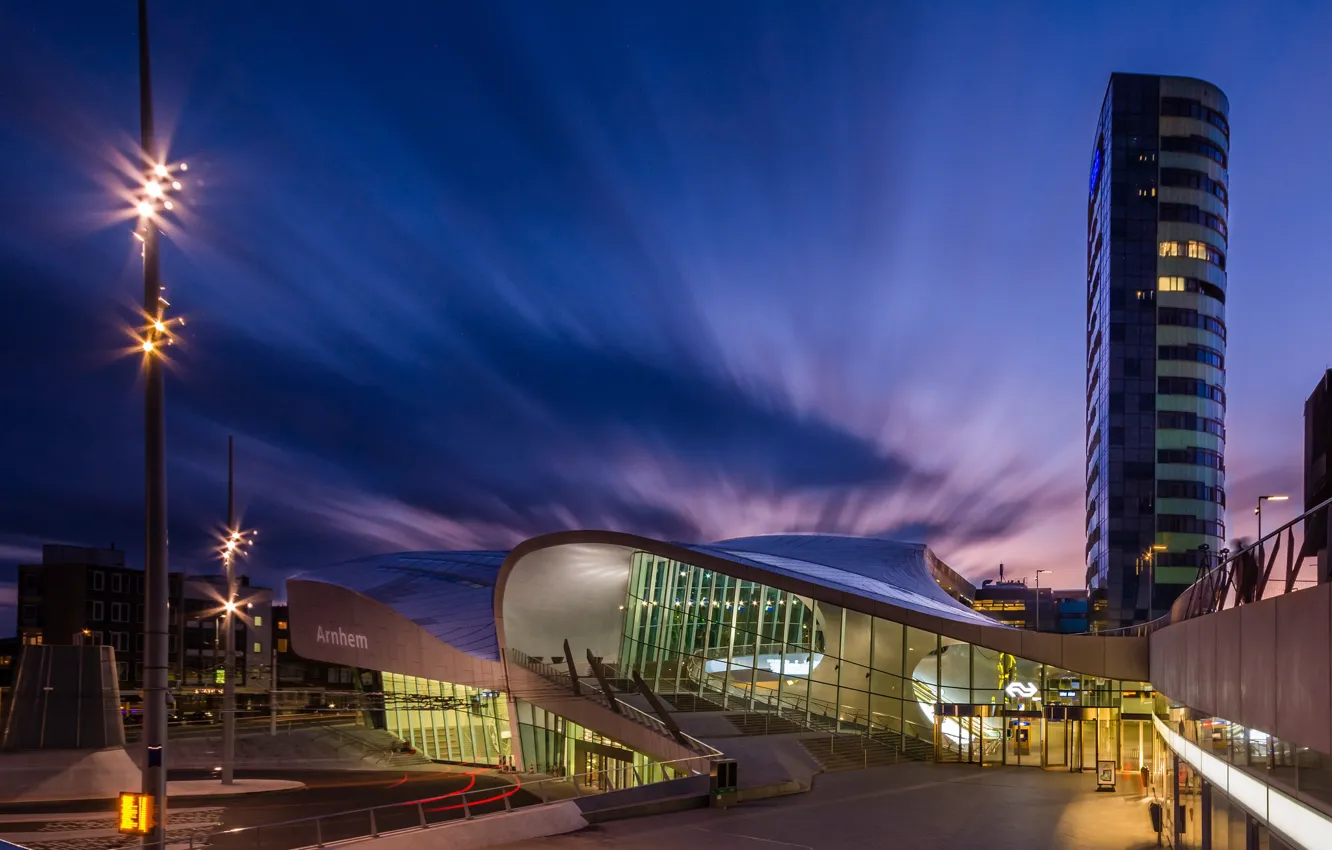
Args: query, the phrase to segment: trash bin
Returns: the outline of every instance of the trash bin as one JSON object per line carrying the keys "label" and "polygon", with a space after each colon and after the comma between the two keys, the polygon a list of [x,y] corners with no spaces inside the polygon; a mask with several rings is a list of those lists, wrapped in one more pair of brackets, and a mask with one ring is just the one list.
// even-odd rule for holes
{"label": "trash bin", "polygon": [[737,762],[733,759],[719,759],[712,762],[710,770],[710,806],[725,808],[736,801],[738,787],[737,772]]}

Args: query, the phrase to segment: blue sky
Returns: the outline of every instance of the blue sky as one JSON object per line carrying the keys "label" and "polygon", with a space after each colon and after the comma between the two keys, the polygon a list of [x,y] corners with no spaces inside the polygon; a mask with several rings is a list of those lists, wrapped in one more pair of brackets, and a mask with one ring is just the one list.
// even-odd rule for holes
{"label": "blue sky", "polygon": [[[225,435],[237,435],[239,491],[247,523],[263,530],[252,565],[259,581],[378,550],[506,546],[526,535],[569,527],[606,527],[701,541],[767,531],[831,531],[921,539],[970,576],[1052,569],[1064,585],[1081,584],[1085,186],[1092,136],[1108,73],[1115,70],[1187,74],[1220,84],[1232,103],[1228,481],[1230,536],[1251,532],[1253,499],[1261,492],[1299,492],[1303,400],[1329,364],[1330,172],[1321,165],[1332,130],[1332,59],[1319,40],[1332,24],[1324,4],[808,3],[392,3],[267,4],[155,3],[154,54],[160,124],[191,169],[182,218],[163,260],[173,308],[188,319],[168,385],[171,566],[210,571],[209,535],[225,516]],[[114,191],[137,130],[134,10],[127,2],[5,5],[0,18],[0,272],[3,288],[0,563],[31,559],[42,541],[121,545],[137,561],[142,539],[141,395],[134,358],[119,354],[138,284],[135,247]]]}

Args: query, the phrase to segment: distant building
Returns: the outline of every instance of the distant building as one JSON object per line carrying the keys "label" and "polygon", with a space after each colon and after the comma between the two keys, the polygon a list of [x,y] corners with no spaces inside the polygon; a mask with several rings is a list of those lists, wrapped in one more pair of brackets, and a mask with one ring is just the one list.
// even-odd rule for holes
{"label": "distant building", "polygon": [[273,610],[273,627],[271,636],[276,661],[277,685],[289,707],[298,707],[295,703],[326,703],[319,697],[330,692],[348,692],[379,689],[377,672],[358,672],[355,668],[306,659],[296,654],[291,645],[289,614],[287,605],[274,605]]}
{"label": "distant building", "polygon": [[[222,670],[226,648],[222,639],[225,584],[223,576],[192,576],[183,580],[183,599],[177,594],[173,597],[170,644],[184,646],[184,653],[171,652],[170,682],[187,704],[190,697],[200,697],[201,704],[221,692],[223,684]],[[237,578],[237,615],[234,622],[234,640],[231,666],[240,708],[248,707],[262,694],[264,705],[272,685],[272,648],[271,644],[272,594],[270,589],[251,585],[247,575]],[[183,625],[176,613],[180,609],[185,613]]]}
{"label": "distant building", "polygon": [[19,659],[22,648],[19,638],[16,636],[8,638],[0,638],[0,732],[4,729]]}
{"label": "distant building", "polygon": [[[1220,89],[1204,81],[1183,77],[1114,73],[1106,90],[1091,153],[1086,240],[1086,503],[1086,587],[1095,593],[1097,626],[1109,629],[1144,621],[1164,613],[1226,539],[1224,473],[1229,155],[1228,101]],[[1155,559],[1153,570],[1140,569],[1145,552]]]}
{"label": "distant building", "polygon": [[[144,571],[125,566],[124,552],[115,548],[44,545],[41,564],[19,565],[18,606],[18,639],[23,644],[106,644],[114,649],[121,692],[126,704],[135,704],[143,684],[144,646]],[[169,684],[181,697],[210,696],[220,691],[224,648],[220,639],[224,585],[221,576],[184,577],[180,572],[169,574],[170,632],[168,639]],[[271,590],[250,585],[247,576],[239,577],[233,662],[239,694],[268,692],[271,663],[270,627]]]}
{"label": "distant building", "polygon": [[1038,589],[1027,585],[1025,579],[1013,580],[986,580],[976,589],[973,608],[1001,623],[1023,629],[1070,634],[1086,632],[1088,628],[1088,594],[1082,589],[1062,590],[1043,587]]}
{"label": "distant building", "polygon": [[[1310,510],[1320,503],[1332,497],[1332,476],[1329,472],[1329,457],[1332,453],[1332,369],[1323,374],[1305,406],[1305,440],[1304,511]],[[1304,555],[1317,558],[1318,580],[1323,583],[1332,580],[1332,567],[1329,563],[1328,540],[1329,521],[1328,512],[1324,511],[1307,519],[1305,527]]]}

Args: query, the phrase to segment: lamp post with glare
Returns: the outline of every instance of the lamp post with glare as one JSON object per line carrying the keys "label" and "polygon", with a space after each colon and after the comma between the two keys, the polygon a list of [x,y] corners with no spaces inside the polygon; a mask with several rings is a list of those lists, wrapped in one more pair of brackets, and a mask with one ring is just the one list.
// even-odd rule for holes
{"label": "lamp post with glare", "polygon": [[145,374],[145,653],[143,692],[145,754],[142,773],[142,793],[151,796],[156,817],[142,844],[147,847],[165,848],[167,810],[165,749],[167,733],[169,596],[166,529],[164,377],[160,348],[165,330],[162,317],[157,225],[154,217],[159,199],[164,193],[156,170],[161,161],[157,156],[152,101],[147,0],[138,0],[138,40],[142,154],[147,161],[143,195],[135,204],[139,215],[139,237],[143,243],[143,308],[150,323],[142,339]]}
{"label": "lamp post with glare", "polygon": [[252,543],[257,531],[243,531],[237,527],[234,506],[234,438],[228,437],[228,485],[227,530],[221,549],[226,588],[223,609],[224,614],[222,667],[223,671],[223,745],[221,782],[225,785],[234,784],[235,740],[235,671],[233,663],[235,648],[234,626],[237,603],[235,559],[247,553],[246,547]]}
{"label": "lamp post with glare", "polygon": [[1148,606],[1147,622],[1153,621],[1154,617],[1155,582],[1155,566],[1157,553],[1166,551],[1167,546],[1160,544],[1153,544],[1146,551],[1142,557],[1146,559],[1149,569]]}
{"label": "lamp post with glare", "polygon": [[1289,495],[1264,495],[1258,497],[1255,509],[1255,513],[1257,517],[1257,543],[1261,548],[1262,542],[1262,507],[1264,501],[1285,501],[1289,500]]}
{"label": "lamp post with glare", "polygon": [[1050,574],[1052,571],[1048,569],[1037,569],[1035,572],[1035,580],[1036,598],[1035,603],[1036,607],[1035,630],[1040,632],[1040,613],[1041,609],[1040,586],[1040,576],[1043,574]]}

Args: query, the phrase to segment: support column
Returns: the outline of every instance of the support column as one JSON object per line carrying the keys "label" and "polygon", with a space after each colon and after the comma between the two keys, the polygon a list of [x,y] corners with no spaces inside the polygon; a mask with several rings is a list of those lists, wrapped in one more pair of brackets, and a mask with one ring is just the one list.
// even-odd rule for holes
{"label": "support column", "polygon": [[1212,850],[1212,783],[1202,778],[1201,783],[1200,803],[1201,831],[1201,850]]}

